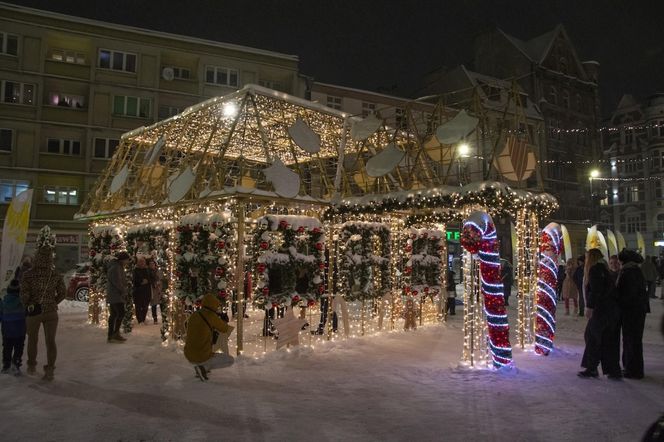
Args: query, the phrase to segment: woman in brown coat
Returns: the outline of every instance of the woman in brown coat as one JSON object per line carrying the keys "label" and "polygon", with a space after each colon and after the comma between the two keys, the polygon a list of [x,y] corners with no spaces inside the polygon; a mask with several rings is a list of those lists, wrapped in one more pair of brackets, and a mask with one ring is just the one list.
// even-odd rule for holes
{"label": "woman in brown coat", "polygon": [[575,272],[577,267],[575,259],[569,259],[566,264],[566,271],[565,269],[566,276],[563,282],[562,289],[562,295],[565,305],[565,314],[569,316],[570,312],[569,306],[571,300],[574,308],[573,314],[578,314],[578,299],[579,295],[578,290],[573,278]]}
{"label": "woman in brown coat", "polygon": [[47,363],[44,367],[44,374],[43,379],[49,381],[53,380],[57,351],[55,339],[58,322],[58,304],[66,297],[66,289],[62,275],[56,272],[53,262],[54,248],[47,245],[38,248],[32,267],[23,274],[20,285],[20,296],[27,313],[26,321],[27,325],[28,347],[27,374],[36,374],[38,338],[39,330],[43,324],[47,355]]}

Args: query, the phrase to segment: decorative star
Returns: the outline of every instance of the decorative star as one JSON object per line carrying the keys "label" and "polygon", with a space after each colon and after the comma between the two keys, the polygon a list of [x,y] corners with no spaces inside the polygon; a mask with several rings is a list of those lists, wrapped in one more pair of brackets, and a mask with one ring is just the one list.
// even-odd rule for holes
{"label": "decorative star", "polygon": [[292,308],[285,308],[284,317],[271,320],[278,332],[277,350],[287,345],[299,345],[299,333],[302,328],[307,322],[306,320],[294,317]]}

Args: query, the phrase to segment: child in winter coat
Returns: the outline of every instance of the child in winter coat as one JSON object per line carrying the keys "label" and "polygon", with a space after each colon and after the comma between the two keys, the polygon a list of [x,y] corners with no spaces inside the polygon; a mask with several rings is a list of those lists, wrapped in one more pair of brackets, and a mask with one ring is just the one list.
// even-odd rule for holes
{"label": "child in winter coat", "polygon": [[9,373],[11,367],[12,372],[16,375],[20,375],[20,368],[22,364],[22,359],[26,334],[26,327],[25,310],[19,295],[20,289],[18,280],[13,279],[6,290],[6,294],[0,302],[0,319],[2,331],[3,356],[2,373]]}
{"label": "child in winter coat", "polygon": [[562,290],[562,296],[564,300],[566,315],[570,315],[570,301],[573,301],[573,314],[578,314],[578,303],[579,293],[576,285],[574,281],[574,276],[577,267],[574,259],[569,259],[566,264],[566,276],[563,281]]}

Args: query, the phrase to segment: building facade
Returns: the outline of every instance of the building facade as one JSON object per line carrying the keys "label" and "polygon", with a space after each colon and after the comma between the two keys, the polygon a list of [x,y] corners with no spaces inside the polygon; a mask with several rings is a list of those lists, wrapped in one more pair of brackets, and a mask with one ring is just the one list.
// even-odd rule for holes
{"label": "building facade", "polygon": [[304,94],[304,83],[299,75],[297,56],[90,20],[0,3],[0,226],[11,198],[27,188],[34,189],[29,236],[25,253],[30,253],[38,230],[48,223],[58,237],[58,266],[62,271],[87,258],[87,224],[72,220],[88,191],[113,154],[121,135],[125,132],[180,113],[187,107],[211,97],[223,95],[253,83],[299,96]]}
{"label": "building facade", "polygon": [[623,233],[628,247],[637,248],[636,232],[640,232],[644,238],[646,254],[653,255],[661,253],[662,249],[654,245],[655,241],[664,240],[664,94],[658,92],[639,104],[630,94],[623,96],[602,133],[602,146],[608,161],[604,162],[594,187],[599,196],[600,206],[600,218],[602,223]]}

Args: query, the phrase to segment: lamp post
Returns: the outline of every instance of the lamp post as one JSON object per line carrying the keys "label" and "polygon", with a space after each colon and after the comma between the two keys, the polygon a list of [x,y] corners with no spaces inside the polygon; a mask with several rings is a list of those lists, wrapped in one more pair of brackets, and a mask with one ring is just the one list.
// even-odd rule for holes
{"label": "lamp post", "polygon": [[590,195],[591,199],[590,203],[591,215],[591,224],[594,223],[594,203],[595,197],[594,199],[593,184],[593,180],[599,177],[600,173],[599,169],[594,168],[596,169],[591,169],[589,173]]}
{"label": "lamp post", "polygon": [[470,156],[470,147],[467,142],[463,141],[457,147],[457,158],[458,168],[458,181],[460,186],[463,186],[462,179],[462,161],[463,161]]}

